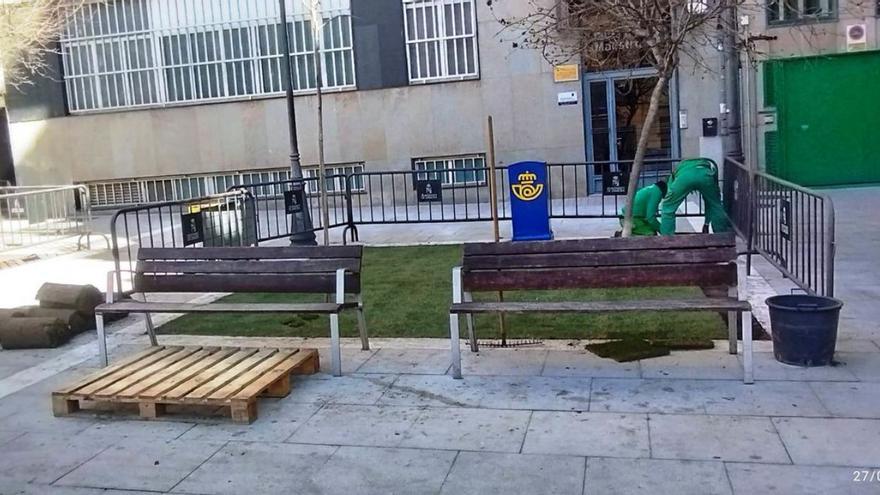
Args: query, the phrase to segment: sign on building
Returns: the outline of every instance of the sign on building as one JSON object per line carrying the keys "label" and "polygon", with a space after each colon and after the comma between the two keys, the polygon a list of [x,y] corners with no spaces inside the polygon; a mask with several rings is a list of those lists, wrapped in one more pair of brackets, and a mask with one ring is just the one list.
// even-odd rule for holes
{"label": "sign on building", "polygon": [[514,241],[537,240],[549,240],[553,238],[549,218],[549,192],[547,184],[547,169],[545,163],[528,161],[513,164],[508,167],[508,173],[511,208],[511,215]]}
{"label": "sign on building", "polygon": [[846,26],[846,49],[848,52],[855,51],[860,51],[866,49],[866,24],[854,24]]}
{"label": "sign on building", "polygon": [[560,83],[561,82],[570,82],[579,80],[579,66],[576,64],[565,64],[554,66],[554,82]]}
{"label": "sign on building", "polygon": [[789,200],[780,200],[780,236],[786,240],[791,240],[791,205]]}

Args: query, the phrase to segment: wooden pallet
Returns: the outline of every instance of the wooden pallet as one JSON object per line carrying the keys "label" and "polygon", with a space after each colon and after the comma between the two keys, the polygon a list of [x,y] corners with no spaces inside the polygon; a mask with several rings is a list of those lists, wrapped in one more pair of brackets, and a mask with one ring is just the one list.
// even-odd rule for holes
{"label": "wooden pallet", "polygon": [[129,357],[82,380],[52,394],[53,412],[56,416],[67,415],[80,409],[81,401],[93,401],[99,403],[137,403],[141,417],[154,418],[165,413],[166,405],[230,406],[233,422],[250,423],[257,419],[257,396],[284,397],[290,393],[290,374],[313,374],[319,370],[319,353],[314,349],[242,348],[155,346]]}

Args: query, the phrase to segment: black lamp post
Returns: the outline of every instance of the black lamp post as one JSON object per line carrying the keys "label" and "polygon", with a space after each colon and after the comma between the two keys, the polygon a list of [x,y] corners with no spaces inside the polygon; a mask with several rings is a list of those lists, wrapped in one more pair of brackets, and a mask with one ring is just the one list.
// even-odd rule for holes
{"label": "black lamp post", "polygon": [[298,147],[292,72],[290,57],[289,37],[287,27],[286,0],[279,0],[280,19],[281,25],[281,52],[283,59],[283,68],[284,72],[282,80],[287,82],[286,91],[290,148],[290,155],[291,177],[294,181],[292,185],[294,197],[300,200],[301,206],[297,211],[291,215],[291,228],[290,243],[297,245],[317,245],[316,237],[312,229],[312,222],[310,216],[309,205],[304,186],[300,155]]}

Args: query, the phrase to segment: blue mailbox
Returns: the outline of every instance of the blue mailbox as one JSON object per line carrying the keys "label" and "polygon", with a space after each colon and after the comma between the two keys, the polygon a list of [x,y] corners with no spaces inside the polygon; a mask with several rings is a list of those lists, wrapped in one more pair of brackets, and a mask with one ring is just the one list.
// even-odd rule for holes
{"label": "blue mailbox", "polygon": [[545,163],[541,162],[528,161],[513,164],[508,167],[508,176],[510,187],[510,195],[513,235],[513,241],[540,240],[549,240],[554,238],[550,229],[549,212],[549,192],[547,182],[547,168]]}

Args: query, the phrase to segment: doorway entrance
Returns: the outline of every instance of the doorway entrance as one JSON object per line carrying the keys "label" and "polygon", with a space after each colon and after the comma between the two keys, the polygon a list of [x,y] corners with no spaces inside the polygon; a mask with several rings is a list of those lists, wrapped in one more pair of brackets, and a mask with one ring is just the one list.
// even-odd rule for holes
{"label": "doorway entrance", "polygon": [[[634,158],[640,130],[646,116],[652,90],[657,79],[652,69],[640,69],[632,71],[618,71],[586,74],[583,82],[587,159],[591,162],[599,162],[589,168],[590,179],[593,186],[600,186],[602,172],[620,170],[619,162],[629,161]],[[677,126],[673,126],[673,115],[677,114],[677,95],[674,83],[668,85],[661,98],[661,105],[657,119],[650,132],[643,171],[655,176],[671,169],[672,160],[679,157],[679,138]]]}

